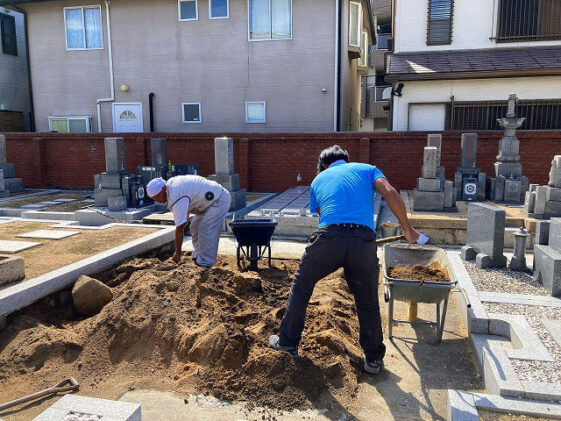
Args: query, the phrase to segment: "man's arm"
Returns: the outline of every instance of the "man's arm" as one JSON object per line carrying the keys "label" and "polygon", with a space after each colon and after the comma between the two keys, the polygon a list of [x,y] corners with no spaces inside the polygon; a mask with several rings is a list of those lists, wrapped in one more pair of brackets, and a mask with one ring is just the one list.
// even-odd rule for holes
{"label": "man's arm", "polygon": [[408,219],[405,205],[400,195],[394,187],[384,178],[378,178],[375,182],[375,189],[386,201],[390,209],[400,223],[403,229],[404,235],[408,243],[416,243],[419,237],[419,233],[412,227]]}
{"label": "man's arm", "polygon": [[184,236],[184,228],[186,224],[187,223],[183,223],[175,228],[175,251],[172,257],[172,258],[175,263],[179,263],[181,256],[182,247]]}

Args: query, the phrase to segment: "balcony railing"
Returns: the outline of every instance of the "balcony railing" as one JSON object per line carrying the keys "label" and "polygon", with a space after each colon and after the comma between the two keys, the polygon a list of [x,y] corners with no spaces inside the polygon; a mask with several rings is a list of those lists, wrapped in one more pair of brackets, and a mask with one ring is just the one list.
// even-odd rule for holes
{"label": "balcony railing", "polygon": [[561,39],[561,0],[499,0],[498,18],[497,27],[497,42],[512,42],[546,40]]}

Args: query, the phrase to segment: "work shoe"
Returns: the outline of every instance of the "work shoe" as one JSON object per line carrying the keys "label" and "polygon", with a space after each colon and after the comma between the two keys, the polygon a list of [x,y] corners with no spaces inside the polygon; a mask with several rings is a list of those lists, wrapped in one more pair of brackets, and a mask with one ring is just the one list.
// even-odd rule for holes
{"label": "work shoe", "polygon": [[371,361],[365,360],[364,367],[364,371],[365,371],[370,374],[374,374],[375,375],[380,373],[383,367],[383,360],[379,359],[381,360],[377,360]]}
{"label": "work shoe", "polygon": [[270,347],[274,349],[274,350],[287,352],[291,354],[293,356],[298,356],[298,347],[296,346],[283,346],[279,344],[280,340],[279,336],[275,335],[271,335],[269,338],[269,343]]}

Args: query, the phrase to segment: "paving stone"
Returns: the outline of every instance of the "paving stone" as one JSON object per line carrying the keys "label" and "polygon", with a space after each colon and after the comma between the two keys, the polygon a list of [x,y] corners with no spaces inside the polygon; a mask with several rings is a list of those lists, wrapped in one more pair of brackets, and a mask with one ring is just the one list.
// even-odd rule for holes
{"label": "paving stone", "polygon": [[49,408],[34,419],[34,421],[59,421],[71,412],[95,415],[99,416],[101,420],[120,421],[141,421],[141,408],[140,404],[117,401],[74,395],[65,395]]}
{"label": "paving stone", "polygon": [[[63,203],[76,201],[78,199],[68,198],[58,198],[60,199],[56,199],[52,200],[55,202],[59,202]],[[93,199],[85,199],[88,200],[92,200],[93,203]]]}
{"label": "paving stone", "polygon": [[40,203],[36,203],[34,204],[28,204],[21,206],[21,208],[30,209],[40,209],[45,207],[46,205]]}
{"label": "paving stone", "polygon": [[39,245],[42,243],[34,242],[20,241],[16,241],[0,240],[0,253],[17,253]]}
{"label": "paving stone", "polygon": [[561,321],[557,320],[553,320],[546,319],[542,320],[543,324],[557,343],[560,348],[561,346]]}
{"label": "paving stone", "polygon": [[76,235],[81,233],[79,231],[57,230],[38,230],[26,233],[17,235],[17,237],[26,238],[33,238],[52,239],[57,240]]}

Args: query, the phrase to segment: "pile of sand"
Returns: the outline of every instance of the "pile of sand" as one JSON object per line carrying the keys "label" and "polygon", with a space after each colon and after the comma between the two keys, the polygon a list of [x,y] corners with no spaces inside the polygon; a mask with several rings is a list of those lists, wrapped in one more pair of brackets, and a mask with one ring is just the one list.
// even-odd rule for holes
{"label": "pile of sand", "polygon": [[395,279],[410,280],[438,282],[450,282],[450,277],[447,270],[437,262],[433,262],[427,266],[418,264],[410,266],[398,266],[390,268],[390,277]]}
{"label": "pile of sand", "polygon": [[[0,382],[7,386],[0,394],[0,401],[10,400],[10,390],[29,393],[54,384],[69,376],[75,376],[82,385],[81,393],[112,397],[134,387],[151,387],[187,393],[209,393],[221,399],[247,401],[251,404],[282,409],[307,408],[330,394],[343,404],[356,394],[362,354],[358,342],[358,323],[354,304],[341,273],[333,274],[318,284],[310,305],[299,358],[270,350],[267,345],[269,335],[277,333],[297,262],[287,261],[257,274],[237,271],[234,259],[220,258],[214,269],[204,270],[187,261],[178,266],[153,258],[137,258],[96,277],[112,288],[114,299],[96,316],[84,319],[74,311],[71,304],[54,303],[52,299],[34,305],[17,315],[0,338]],[[104,387],[112,393],[103,393]]]}

